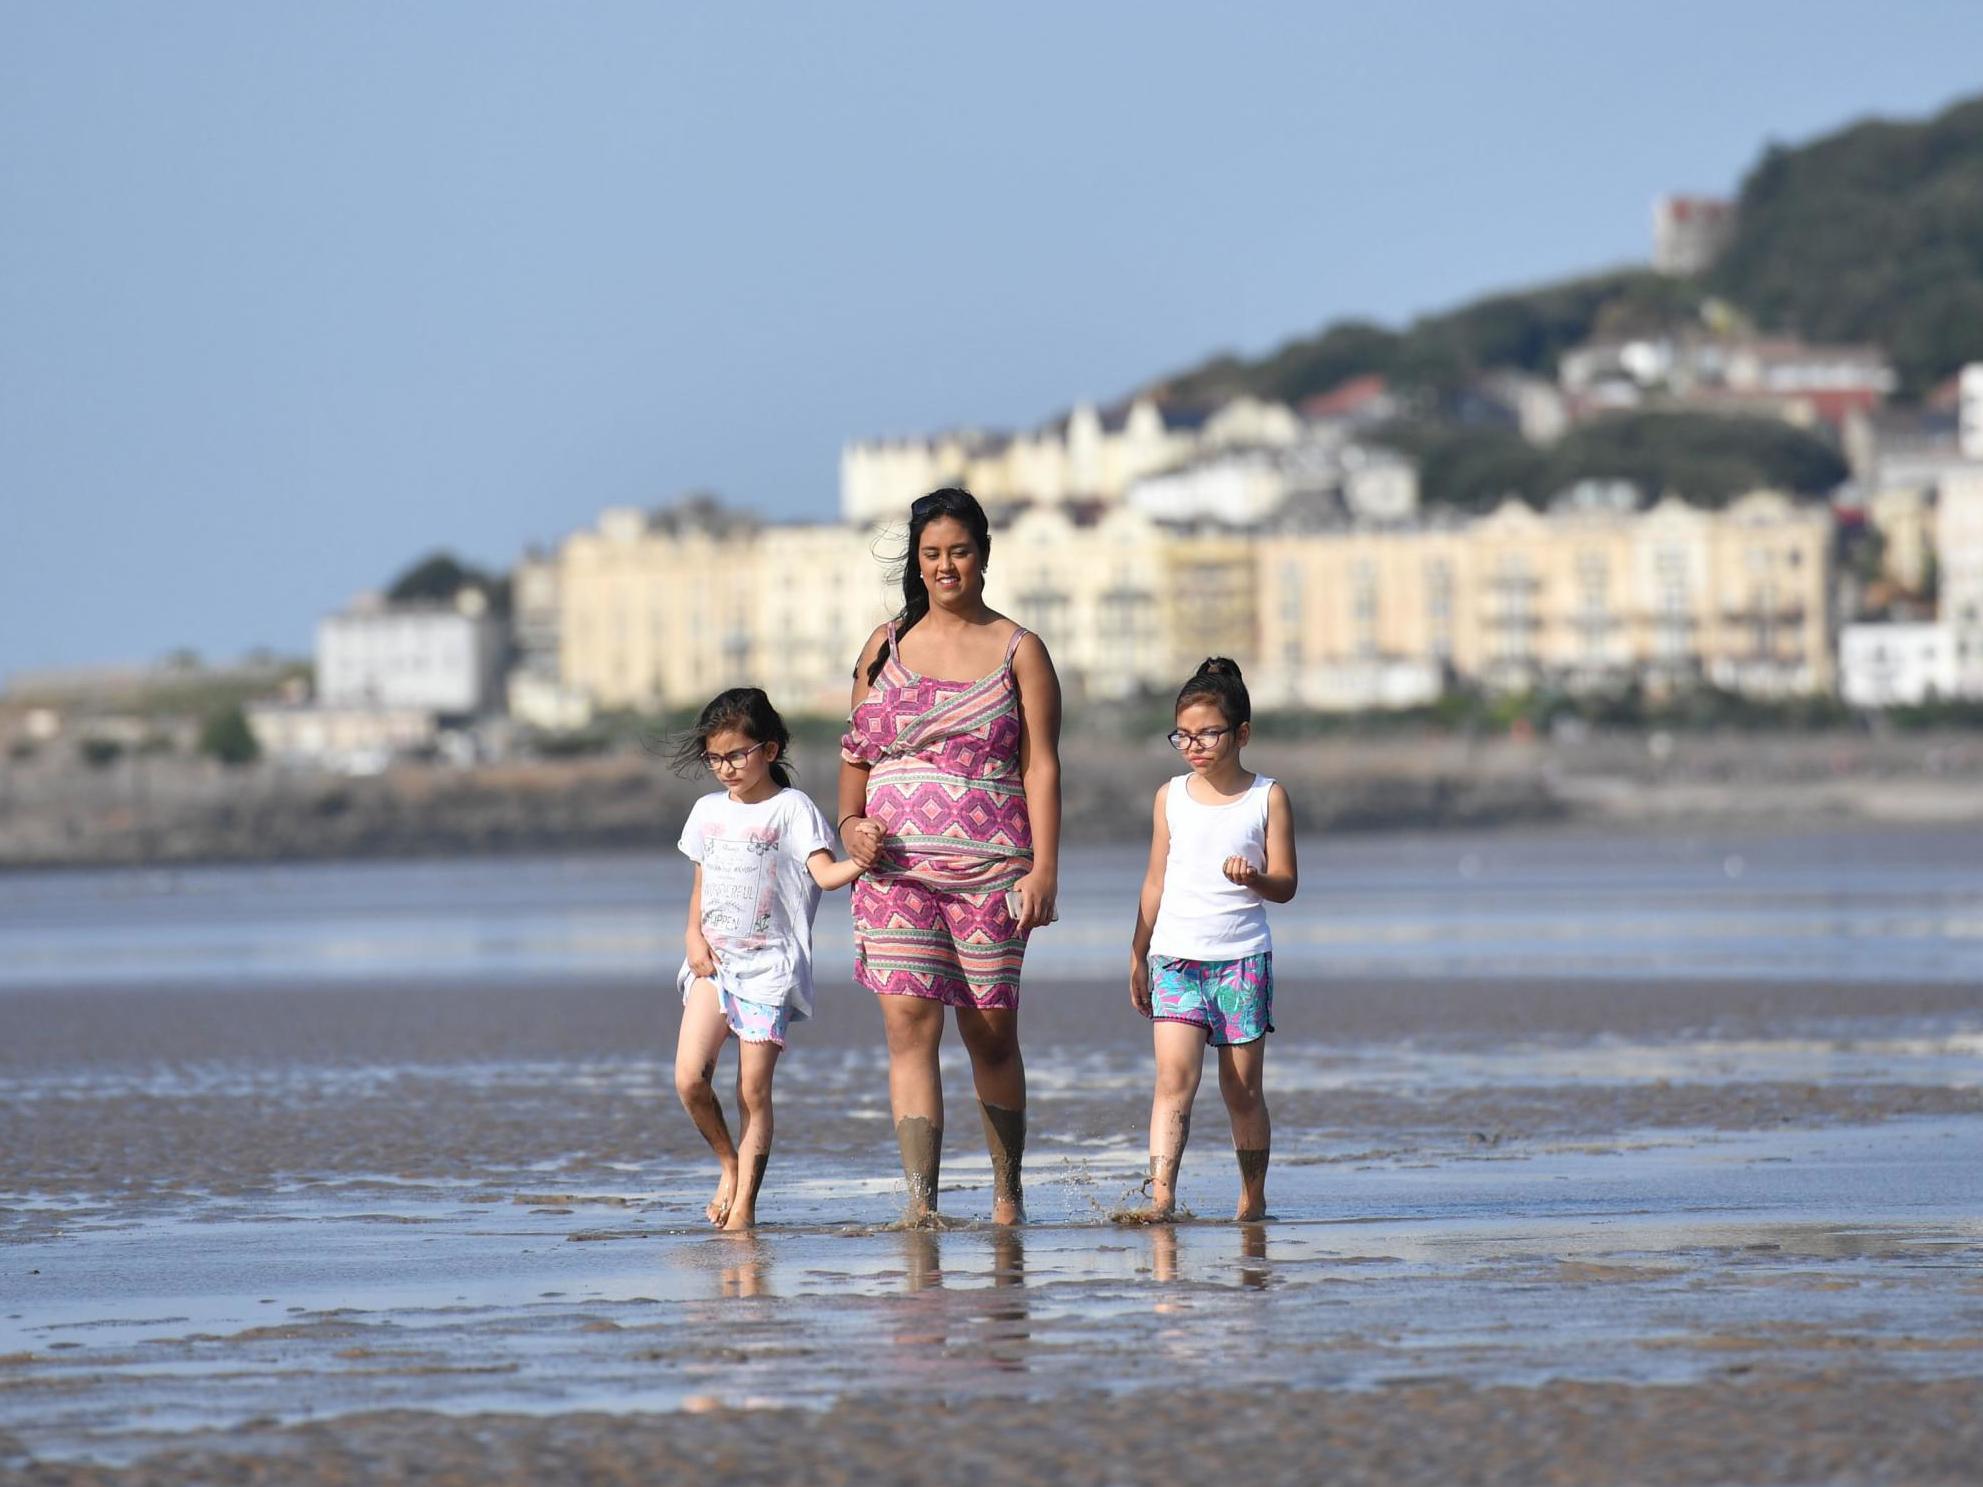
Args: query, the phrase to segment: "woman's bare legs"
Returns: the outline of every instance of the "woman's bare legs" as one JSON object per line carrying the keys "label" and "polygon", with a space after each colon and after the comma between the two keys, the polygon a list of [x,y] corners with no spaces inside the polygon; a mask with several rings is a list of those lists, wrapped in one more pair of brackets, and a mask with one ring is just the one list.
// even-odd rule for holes
{"label": "woman's bare legs", "polygon": [[957,1024],[970,1059],[993,1175],[994,1198],[992,1220],[997,1225],[1012,1225],[1024,1222],[1022,1167],[1026,1135],[1026,1083],[1018,1032],[1018,1009],[957,1008]]}

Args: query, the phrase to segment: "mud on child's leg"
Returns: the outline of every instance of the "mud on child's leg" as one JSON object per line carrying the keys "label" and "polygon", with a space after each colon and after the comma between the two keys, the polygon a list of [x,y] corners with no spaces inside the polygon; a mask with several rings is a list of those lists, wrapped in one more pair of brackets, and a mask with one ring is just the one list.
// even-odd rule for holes
{"label": "mud on child's leg", "polygon": [[1265,1041],[1264,1037],[1247,1044],[1220,1048],[1220,1088],[1227,1108],[1240,1175],[1241,1192],[1234,1217],[1245,1222],[1266,1217],[1266,1181],[1271,1145],[1271,1123],[1263,1089]]}
{"label": "mud on child's leg", "polygon": [[679,1100],[719,1162],[720,1172],[715,1192],[704,1211],[709,1223],[720,1227],[728,1220],[738,1182],[738,1154],[713,1085],[717,1058],[730,1032],[713,980],[701,977],[692,982],[684,1003],[676,1057],[675,1085]]}

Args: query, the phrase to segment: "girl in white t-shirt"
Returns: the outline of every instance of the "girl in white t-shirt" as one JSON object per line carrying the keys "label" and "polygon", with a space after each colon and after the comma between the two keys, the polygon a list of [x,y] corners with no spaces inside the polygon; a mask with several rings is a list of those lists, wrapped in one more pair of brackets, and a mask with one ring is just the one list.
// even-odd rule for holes
{"label": "girl in white t-shirt", "polygon": [[1265,1035],[1272,1031],[1273,955],[1264,902],[1286,903],[1296,894],[1297,873],[1290,801],[1281,784],[1244,768],[1239,753],[1250,737],[1250,702],[1238,665],[1224,658],[1211,658],[1185,683],[1176,700],[1171,742],[1191,768],[1156,791],[1151,852],[1132,942],[1130,997],[1136,1009],[1154,1022],[1156,1079],[1150,1130],[1149,1206],[1120,1216],[1129,1221],[1164,1222],[1174,1214],[1176,1183],[1207,1043],[1219,1049],[1220,1088],[1228,1113],[1242,1181],[1236,1219],[1257,1220],[1266,1215],[1265,1181],[1270,1149],[1270,1121],[1263,1090]]}
{"label": "girl in white t-shirt", "polygon": [[[789,1023],[812,1015],[812,926],[821,891],[847,886],[863,871],[856,862],[835,860],[828,825],[810,797],[793,788],[782,758],[789,746],[789,731],[761,688],[727,690],[708,703],[674,756],[681,767],[710,769],[723,789],[700,798],[692,809],[678,845],[696,864],[678,983],[684,1001],[674,1070],[677,1094],[722,1167],[716,1192],[704,1211],[711,1224],[734,1231],[751,1227],[773,1136],[772,1079]],[[712,1083],[719,1051],[731,1036],[738,1041],[739,1132],[733,1142]]]}

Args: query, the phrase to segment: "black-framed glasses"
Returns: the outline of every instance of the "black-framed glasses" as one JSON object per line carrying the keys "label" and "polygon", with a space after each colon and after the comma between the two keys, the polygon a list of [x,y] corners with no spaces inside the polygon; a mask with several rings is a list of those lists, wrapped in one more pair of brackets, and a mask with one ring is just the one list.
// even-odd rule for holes
{"label": "black-framed glasses", "polygon": [[700,756],[703,763],[712,770],[725,766],[735,769],[742,769],[753,754],[766,746],[764,742],[759,742],[745,749],[734,750],[724,753],[703,752]]}
{"label": "black-framed glasses", "polygon": [[1171,730],[1166,737],[1171,746],[1180,753],[1201,746],[1209,751],[1217,749],[1232,729],[1225,727],[1218,727],[1194,732],[1178,729]]}

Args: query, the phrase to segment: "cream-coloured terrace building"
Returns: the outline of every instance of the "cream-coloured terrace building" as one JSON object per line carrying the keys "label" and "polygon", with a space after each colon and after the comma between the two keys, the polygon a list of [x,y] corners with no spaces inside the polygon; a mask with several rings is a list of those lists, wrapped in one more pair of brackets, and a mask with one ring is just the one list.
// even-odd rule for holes
{"label": "cream-coloured terrace building", "polygon": [[1637,681],[1657,690],[1699,681],[1752,695],[1781,696],[1830,691],[1834,676],[1829,623],[1832,525],[1828,511],[1760,491],[1713,512],[1669,498],[1644,511],[1607,506],[1539,512],[1513,501],[1478,519],[1403,527],[1288,533],[1258,545],[1259,660],[1254,695],[1264,706],[1368,707],[1430,700],[1452,679],[1509,690],[1546,683],[1587,690]]}
{"label": "cream-coloured terrace building", "polygon": [[[1513,502],[1488,515],[1295,532],[1162,524],[1132,507],[1031,506],[994,531],[986,598],[1045,639],[1072,703],[1170,693],[1206,654],[1238,659],[1261,707],[1359,708],[1424,703],[1456,681],[1510,689],[1545,683],[1593,689],[1635,680],[1656,688],[1701,681],[1760,696],[1824,692],[1834,685],[1829,631],[1830,513],[1759,492],[1714,512],[1669,499],[1645,511],[1601,502],[1540,513]],[[729,685],[758,684],[791,714],[844,714],[854,661],[871,630],[899,606],[902,527],[838,525],[765,526],[706,505],[655,514],[611,510],[559,552],[561,678],[605,708],[692,708]]]}

